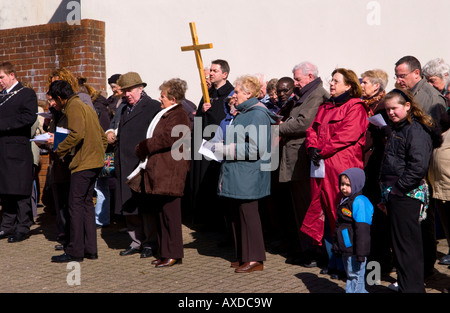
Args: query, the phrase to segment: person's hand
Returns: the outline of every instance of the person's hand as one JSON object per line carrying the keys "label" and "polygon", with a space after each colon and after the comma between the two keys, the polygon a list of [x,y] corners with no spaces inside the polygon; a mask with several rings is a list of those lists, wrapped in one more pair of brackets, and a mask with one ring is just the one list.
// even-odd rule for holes
{"label": "person's hand", "polygon": [[107,138],[108,144],[113,144],[115,143],[117,139],[115,133],[111,131],[106,134]]}
{"label": "person's hand", "polygon": [[387,214],[387,209],[385,204],[381,202],[377,204],[378,209],[380,209],[386,216]]}
{"label": "person's hand", "polygon": [[308,153],[311,160],[314,164],[314,165],[319,166],[320,159],[322,159],[322,156],[320,155],[321,149],[316,148],[312,147],[308,148]]}
{"label": "person's hand", "polygon": [[47,141],[49,145],[50,144],[53,145],[54,143],[54,133],[49,133],[51,132],[47,133],[51,136],[50,137]]}
{"label": "person's hand", "polygon": [[144,161],[147,156],[149,155],[149,151],[147,146],[147,142],[146,140],[142,140],[135,148],[135,153],[139,160]]}
{"label": "person's hand", "polygon": [[223,158],[225,151],[225,147],[223,143],[224,142],[216,142],[218,143],[214,143],[211,147],[211,151],[217,156]]}
{"label": "person's hand", "polygon": [[202,107],[202,111],[204,112],[208,111],[211,107],[211,104],[209,103],[204,103]]}

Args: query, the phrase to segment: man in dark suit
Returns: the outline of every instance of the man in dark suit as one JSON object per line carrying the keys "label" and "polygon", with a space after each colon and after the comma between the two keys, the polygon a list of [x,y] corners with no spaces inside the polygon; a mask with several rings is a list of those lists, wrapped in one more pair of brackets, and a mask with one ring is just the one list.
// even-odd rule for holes
{"label": "man in dark suit", "polygon": [[119,254],[123,256],[134,254],[140,252],[143,258],[148,257],[153,255],[152,248],[157,248],[153,245],[156,241],[156,231],[148,217],[149,215],[139,209],[142,195],[131,190],[127,183],[127,178],[135,169],[139,165],[140,161],[135,152],[136,145],[146,139],[147,130],[153,118],[161,109],[161,104],[157,101],[152,99],[145,93],[144,88],[148,85],[142,81],[138,73],[130,72],[120,76],[117,82],[123,92],[123,96],[126,101],[116,112],[116,116],[120,114],[120,121],[117,130],[107,130],[108,143],[115,144],[115,168],[118,179],[119,192],[117,192],[120,204],[115,213],[124,215],[128,233],[131,239],[130,246]]}
{"label": "man in dark suit", "polygon": [[31,145],[31,128],[36,120],[38,104],[36,94],[32,89],[24,87],[17,79],[13,65],[8,62],[0,64],[0,85],[3,90],[0,99],[0,196],[2,203],[3,216],[0,226],[0,238],[8,238],[8,242],[17,242],[28,238],[30,229],[33,222],[31,203],[31,198],[33,182],[33,159]]}
{"label": "man in dark suit", "polygon": [[[228,76],[230,71],[230,67],[227,61],[219,59],[211,61],[210,74],[210,80],[212,85],[208,91],[210,99],[210,103],[205,103],[202,97],[195,115],[195,120],[191,145],[192,149],[192,158],[190,174],[191,212],[194,224],[201,227],[208,227],[212,229],[222,228],[225,226],[223,220],[224,208],[221,207],[211,210],[211,205],[220,206],[222,202],[218,200],[217,189],[220,171],[220,163],[207,159],[198,152],[202,139],[211,140],[214,136],[214,132],[218,129],[221,122],[227,115],[224,101],[234,89],[233,85],[228,81]],[[212,129],[212,133],[207,131]]]}

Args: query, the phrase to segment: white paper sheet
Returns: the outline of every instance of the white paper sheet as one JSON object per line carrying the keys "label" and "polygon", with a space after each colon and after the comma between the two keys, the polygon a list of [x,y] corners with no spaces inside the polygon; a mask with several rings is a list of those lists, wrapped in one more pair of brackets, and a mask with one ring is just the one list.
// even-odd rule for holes
{"label": "white paper sheet", "polygon": [[319,162],[319,166],[317,166],[311,161],[310,177],[313,178],[325,178],[325,166],[324,161],[322,158]]}
{"label": "white paper sheet", "polygon": [[51,137],[52,136],[48,133],[45,133],[43,134],[35,136],[32,140],[31,138],[30,141],[35,142],[41,144],[46,144]]}
{"label": "white paper sheet", "polygon": [[217,157],[211,149],[212,145],[212,144],[204,139],[203,140],[203,141],[198,152],[206,157],[215,161],[220,162],[222,161],[222,159]]}
{"label": "white paper sheet", "polygon": [[42,117],[45,118],[52,118],[53,116],[54,115],[50,112],[39,112],[35,114],[37,114],[37,115]]}
{"label": "white paper sheet", "polygon": [[387,125],[384,119],[381,114],[377,114],[373,116],[368,118],[368,119],[370,123],[376,125],[374,126],[382,127]]}

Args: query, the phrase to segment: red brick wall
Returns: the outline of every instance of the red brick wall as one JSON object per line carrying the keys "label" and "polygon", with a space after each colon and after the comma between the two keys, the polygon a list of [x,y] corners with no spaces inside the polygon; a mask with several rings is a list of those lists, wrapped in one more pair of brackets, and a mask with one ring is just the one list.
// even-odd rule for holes
{"label": "red brick wall", "polygon": [[29,83],[35,90],[40,100],[46,100],[47,84],[47,77],[54,69],[65,67],[76,76],[84,76],[93,87],[106,93],[105,42],[105,26],[104,22],[86,19],[81,21],[81,25],[70,25],[65,22],[11,29],[0,30],[0,62],[10,61],[14,66],[20,81]]}
{"label": "red brick wall", "polygon": [[[64,67],[71,71],[75,76],[83,76],[87,78],[87,82],[95,88],[102,91],[106,94],[105,43],[105,26],[104,22],[92,20],[82,20],[80,25],[70,25],[66,23],[57,23],[12,29],[0,30],[0,62],[9,61],[14,65],[19,81],[29,83],[36,92],[39,100],[46,100],[48,75],[55,69]],[[41,159],[41,169],[38,175],[41,194],[44,186],[48,163],[48,157],[44,155]]]}

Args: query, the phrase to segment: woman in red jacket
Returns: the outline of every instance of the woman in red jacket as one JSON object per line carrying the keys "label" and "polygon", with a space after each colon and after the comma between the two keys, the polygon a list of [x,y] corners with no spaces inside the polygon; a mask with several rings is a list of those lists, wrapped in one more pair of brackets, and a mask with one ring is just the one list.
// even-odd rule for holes
{"label": "woman in red jacket", "polygon": [[329,258],[329,269],[334,268],[331,250],[331,234],[333,234],[336,222],[336,210],[339,193],[339,174],[349,168],[356,167],[363,168],[363,150],[365,143],[365,135],[368,125],[366,105],[360,100],[362,92],[357,75],[350,69],[339,68],[333,71],[330,83],[330,100],[320,106],[314,121],[308,129],[305,144],[312,162],[316,165],[323,159],[325,174],[325,178],[311,178],[311,202],[300,230],[310,236],[319,246],[325,238],[325,244]]}

